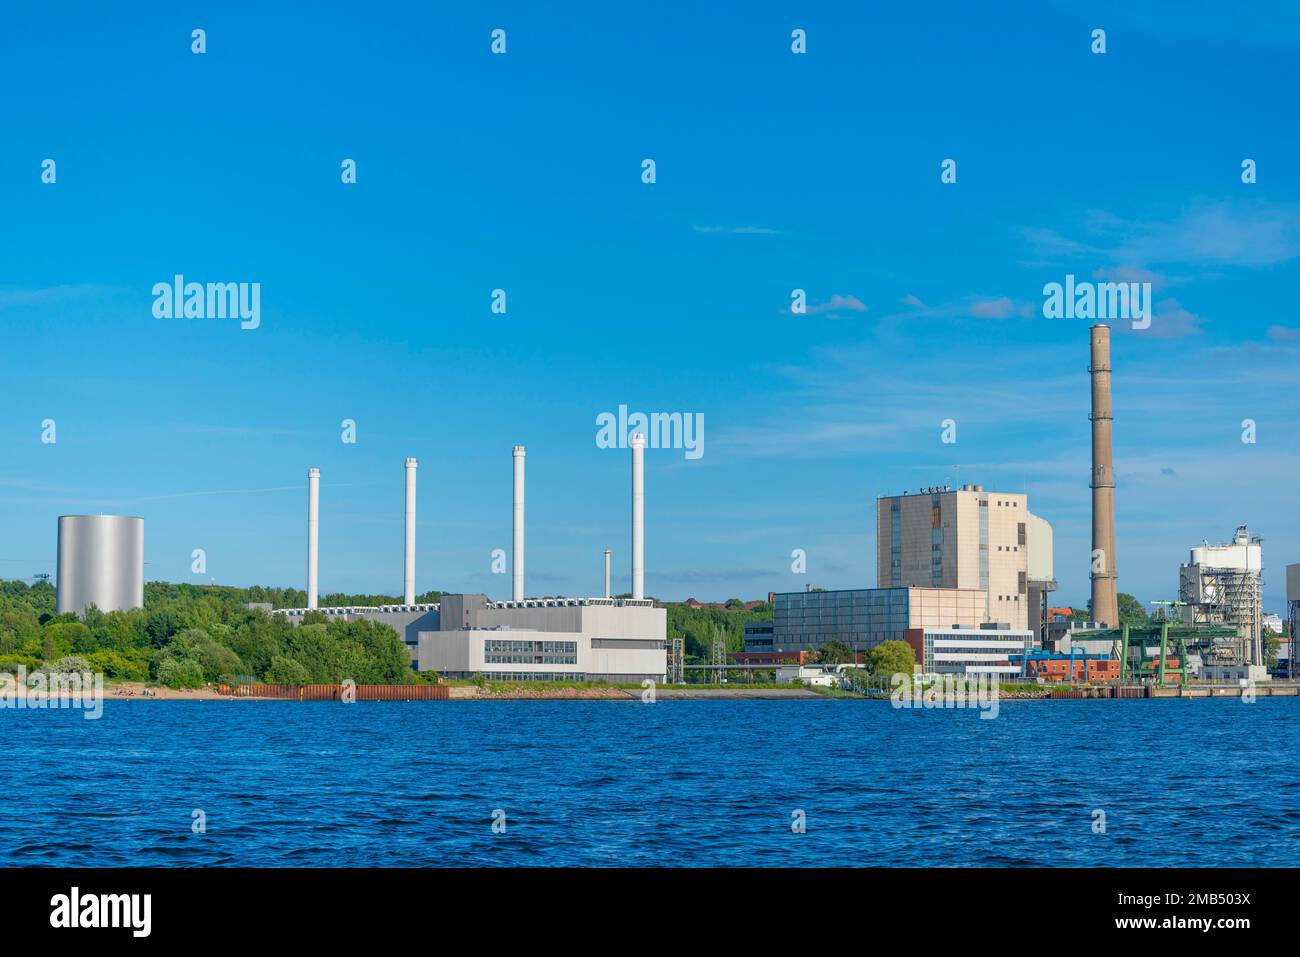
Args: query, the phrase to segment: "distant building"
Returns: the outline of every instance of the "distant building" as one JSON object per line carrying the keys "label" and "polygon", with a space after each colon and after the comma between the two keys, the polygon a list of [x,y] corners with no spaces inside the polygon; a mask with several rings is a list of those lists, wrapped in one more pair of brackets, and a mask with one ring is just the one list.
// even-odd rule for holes
{"label": "distant building", "polygon": [[794,665],[775,668],[775,682],[779,684],[793,683],[797,680],[801,684],[820,687],[829,687],[838,686],[841,682],[841,678],[835,671],[816,665]]}
{"label": "distant building", "polygon": [[416,666],[419,635],[421,631],[439,629],[440,604],[436,603],[427,604],[368,606],[347,606],[321,607],[314,609],[277,609],[272,613],[283,615],[294,625],[300,625],[308,611],[318,612],[330,619],[349,621],[366,620],[391,626],[402,639],[411,659],[412,667]]}
{"label": "distant building", "polygon": [[981,627],[953,627],[911,628],[906,631],[905,639],[911,647],[924,674],[988,675],[1016,676],[1020,674],[1022,668],[1012,661],[1013,656],[1023,656],[1032,643],[1033,635],[1029,630],[987,624]]}
{"label": "distant building", "polygon": [[774,621],[768,620],[746,622],[744,626],[744,646],[745,651],[762,652],[769,652],[774,650]]}
{"label": "distant building", "polygon": [[419,631],[417,660],[419,671],[433,671],[452,678],[483,677],[512,680],[596,680],[636,684],[647,678],[662,682],[666,680],[666,611],[649,600],[592,598],[586,599],[546,599],[500,602],[489,601],[483,594],[444,595],[437,628]]}
{"label": "distant building", "polygon": [[[691,597],[680,603],[666,602],[662,603],[668,605],[677,604],[694,609],[726,609],[730,606],[725,602],[701,602],[693,597]],[[764,604],[762,601],[756,600],[743,602],[743,605],[746,610],[754,610]]]}
{"label": "distant building", "polygon": [[[877,499],[877,583],[881,588],[906,587],[961,589],[984,592],[987,606],[979,621],[1007,621],[1020,630],[1027,628],[1032,617],[1041,623],[1045,594],[1053,588],[1051,555],[1052,541],[1050,524],[1029,513],[1026,494],[987,492],[982,485],[965,485],[958,489],[938,487]],[[1033,602],[1030,593],[1031,571],[1037,586]],[[1038,554],[1031,562],[1031,545]]]}
{"label": "distant building", "polygon": [[1211,649],[1207,664],[1245,663],[1262,665],[1264,660],[1262,641],[1262,547],[1258,538],[1250,538],[1246,524],[1237,528],[1232,542],[1219,545],[1204,544],[1190,550],[1190,560],[1179,567],[1179,611],[1185,623],[1235,626],[1240,630],[1241,638]]}
{"label": "distant building", "polygon": [[973,627],[985,622],[987,602],[984,592],[970,589],[900,587],[892,588],[774,593],[773,600],[772,636],[770,647],[761,632],[755,631],[753,647],[746,643],[746,650],[805,651],[818,649],[830,641],[840,641],[855,651],[864,651],[888,640],[903,640],[908,629],[920,627],[948,627],[959,623]]}
{"label": "distant building", "polygon": [[[1110,682],[1119,680],[1121,663],[1107,652],[1067,654],[1061,653],[1042,653],[1012,660],[1023,665],[1025,677],[1052,682]],[[1174,668],[1178,667],[1176,659],[1168,659],[1167,667]]]}
{"label": "distant building", "polygon": [[1088,644],[1091,640],[1090,633],[1108,630],[1102,624],[1097,622],[1066,619],[1067,620],[1048,620],[1046,638],[1041,647],[1046,651],[1054,651],[1068,654],[1072,647]]}

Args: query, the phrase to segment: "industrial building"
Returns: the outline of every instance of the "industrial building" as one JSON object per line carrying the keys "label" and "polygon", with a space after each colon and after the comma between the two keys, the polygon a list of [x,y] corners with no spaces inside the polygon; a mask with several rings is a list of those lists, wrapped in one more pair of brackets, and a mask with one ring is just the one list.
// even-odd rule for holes
{"label": "industrial building", "polygon": [[1240,630],[1240,637],[1223,640],[1202,651],[1205,665],[1247,664],[1261,667],[1265,664],[1262,637],[1262,540],[1250,536],[1246,525],[1238,526],[1232,542],[1218,545],[1203,544],[1190,550],[1190,560],[1179,568],[1179,612],[1184,624],[1228,626]]}
{"label": "industrial building", "polygon": [[523,680],[596,680],[637,683],[647,678],[662,682],[667,678],[666,611],[644,597],[644,435],[631,435],[632,599],[610,598],[610,549],[604,549],[604,598],[525,599],[525,447],[513,447],[511,601],[496,602],[481,594],[447,594],[440,603],[415,604],[416,458],[405,459],[406,494],[403,605],[318,608],[319,469],[308,471],[308,608],[276,610],[298,625],[311,610],[342,620],[367,620],[391,626],[402,636],[415,669],[455,677],[482,675],[489,678]]}
{"label": "industrial building", "polygon": [[1286,566],[1287,636],[1287,676],[1291,678],[1297,677],[1297,644],[1300,640],[1300,564],[1291,564]]}
{"label": "industrial building", "polygon": [[[980,591],[986,604],[977,616],[963,615],[961,621],[1007,621],[1020,630],[1032,623],[1040,630],[1046,609],[1045,593],[1056,587],[1052,577],[1052,540],[1050,524],[1029,512],[1026,494],[987,492],[983,486],[967,484],[958,489],[934,487],[877,498],[877,583],[880,588],[907,587]],[[1031,601],[1031,580],[1035,586]]]}
{"label": "industrial building", "polygon": [[774,621],[770,620],[751,621],[744,624],[744,647],[747,652],[769,652],[774,650]]}
{"label": "industrial building", "polygon": [[1013,656],[1023,656],[1031,646],[1033,634],[1026,629],[1014,629],[987,622],[979,626],[920,627],[907,629],[903,638],[912,648],[922,673],[929,675],[998,675],[1010,677],[1021,675],[1022,667],[1013,661]]}
{"label": "industrial building", "polygon": [[[1078,651],[1071,653],[1030,653],[1012,658],[1012,662],[1021,666],[1023,677],[1049,682],[1078,682],[1097,683],[1118,681],[1121,673],[1121,662],[1109,652],[1095,653]],[[1169,668],[1177,668],[1177,659],[1169,659],[1166,663]]]}
{"label": "industrial building", "polygon": [[105,612],[142,608],[144,603],[144,519],[139,517],[107,515],[67,515],[58,517],[56,612],[82,615],[92,605]]}
{"label": "industrial building", "polygon": [[419,632],[418,669],[459,679],[479,674],[489,678],[521,680],[599,680],[634,684],[648,678],[661,682],[666,680],[666,609],[655,607],[650,600],[589,598],[493,602],[481,594],[445,596],[438,628]]}
{"label": "industrial building", "polygon": [[392,627],[403,640],[410,655],[413,667],[416,663],[419,636],[419,632],[439,629],[439,603],[424,604],[368,606],[341,606],[312,609],[278,609],[273,612],[287,617],[293,625],[301,624],[304,616],[308,611],[317,611],[330,619],[349,621],[366,620]]}
{"label": "industrial building", "polygon": [[1095,635],[1108,635],[1111,630],[1096,622],[1089,621],[1068,620],[1048,622],[1047,639],[1040,645],[1044,650],[1067,653],[1076,648],[1084,648],[1090,653],[1111,653],[1114,638],[1096,638]]}
{"label": "industrial building", "polygon": [[855,651],[863,651],[887,640],[902,640],[910,628],[947,627],[959,622],[973,625],[985,622],[987,601],[984,591],[970,589],[900,587],[892,588],[777,593],[773,595],[772,637],[754,632],[756,640],[768,639],[762,644],[746,645],[746,651],[796,652],[814,650],[832,640],[843,642]]}

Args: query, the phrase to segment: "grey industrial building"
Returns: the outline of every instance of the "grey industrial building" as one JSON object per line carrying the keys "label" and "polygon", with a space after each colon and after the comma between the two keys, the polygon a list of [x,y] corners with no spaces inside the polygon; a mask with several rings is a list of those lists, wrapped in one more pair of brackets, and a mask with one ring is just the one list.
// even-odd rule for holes
{"label": "grey industrial building", "polygon": [[610,597],[610,549],[604,549],[604,598],[524,598],[525,447],[513,446],[511,601],[490,601],[485,594],[444,594],[440,603],[412,604],[415,589],[416,459],[405,459],[406,491],[404,573],[405,604],[318,608],[319,469],[308,470],[308,608],[276,610],[300,625],[309,611],[344,620],[367,620],[392,626],[404,640],[413,668],[455,678],[483,677],[520,680],[598,680],[613,682],[665,681],[667,676],[666,611],[644,597],[644,435],[631,435],[631,599]]}
{"label": "grey industrial building", "polygon": [[481,594],[444,596],[438,628],[419,631],[418,668],[451,677],[470,677],[474,675],[521,680],[597,680],[635,684],[647,678],[660,682],[666,681],[666,611],[647,600],[602,598],[533,600],[496,602]]}
{"label": "grey industrial building", "polygon": [[415,670],[436,672],[446,677],[465,678],[480,674],[488,678],[523,680],[594,680],[637,683],[646,678],[664,682],[666,673],[666,610],[646,600],[592,598],[582,599],[546,599],[494,602],[482,594],[447,594],[440,603],[410,605],[354,606],[276,610],[298,625],[309,611],[345,621],[367,620],[393,627],[403,639]]}

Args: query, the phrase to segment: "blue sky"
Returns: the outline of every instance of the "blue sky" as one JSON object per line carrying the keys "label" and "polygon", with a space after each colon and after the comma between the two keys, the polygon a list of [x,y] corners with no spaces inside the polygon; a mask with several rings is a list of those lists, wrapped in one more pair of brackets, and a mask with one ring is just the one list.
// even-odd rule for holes
{"label": "blue sky", "polygon": [[[135,4],[129,14],[96,4],[6,10],[0,32],[0,296],[0,577],[53,572],[58,514],[103,511],[144,515],[149,579],[304,586],[306,468],[322,468],[321,590],[401,592],[403,458],[421,459],[418,587],[509,594],[509,576],[490,574],[491,549],[510,547],[511,446],[528,446],[528,593],[597,593],[604,547],[613,548],[616,588],[628,583],[628,452],[596,447],[596,415],[618,409],[703,413],[706,454],[690,462],[679,449],[647,452],[647,591],[664,599],[758,597],[770,590],[874,585],[874,496],[946,482],[1029,493],[1031,508],[1054,525],[1061,601],[1086,602],[1089,539],[1087,320],[1044,319],[1042,286],[1065,276],[1151,280],[1157,315],[1150,331],[1114,333],[1119,587],[1146,601],[1173,596],[1188,547],[1227,538],[1243,521],[1264,538],[1268,610],[1282,609],[1283,564],[1300,561],[1294,429],[1300,348],[1300,154],[1293,97],[1300,86],[1300,14],[1284,3],[1214,13],[1210,4],[927,4],[650,5],[482,4],[417,12],[412,4]],[[261,325],[153,318],[151,287],[179,272],[191,280],[261,282]],[[807,289],[809,314],[790,313],[791,289]],[[190,574],[191,549],[206,549],[207,575]],[[789,52],[793,28],[807,30],[808,54]],[[958,183],[939,183],[944,158],[958,161]],[[507,30],[507,54],[488,52],[495,27]],[[340,183],[342,159],[357,160],[358,183]],[[207,30],[207,54],[190,53],[193,28]],[[507,314],[490,312],[492,289],[507,290]],[[1242,159],[1257,160],[1258,183],[1241,183]],[[1089,52],[1095,27],[1107,30],[1107,53]],[[940,443],[943,419],[957,420],[957,443]],[[357,421],[357,443],[340,442],[342,419]],[[57,183],[40,182],[43,159],[57,160]],[[790,572],[794,548],[807,551],[807,574]],[[640,182],[645,157],[657,161],[657,183]],[[57,421],[57,444],[40,442],[45,418]],[[1258,442],[1241,442],[1244,418],[1257,420]]]}

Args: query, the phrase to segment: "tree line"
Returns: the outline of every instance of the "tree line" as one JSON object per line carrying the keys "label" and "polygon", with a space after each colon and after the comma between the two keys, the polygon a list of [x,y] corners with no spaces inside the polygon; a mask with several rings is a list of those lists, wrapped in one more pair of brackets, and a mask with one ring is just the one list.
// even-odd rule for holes
{"label": "tree line", "polygon": [[[197,688],[204,684],[253,680],[271,683],[337,683],[349,678],[359,683],[391,684],[417,680],[410,667],[410,656],[396,630],[374,622],[330,619],[321,612],[308,612],[297,627],[284,616],[244,607],[249,602],[269,602],[274,607],[304,607],[306,594],[293,589],[249,588],[162,583],[146,583],[144,608],[106,613],[91,606],[83,616],[55,612],[55,588],[47,582],[0,581],[0,670],[15,674],[20,666],[35,672],[73,654],[84,658],[92,670],[111,680],[151,681],[177,688]],[[331,596],[325,605],[401,603],[390,596]]]}

